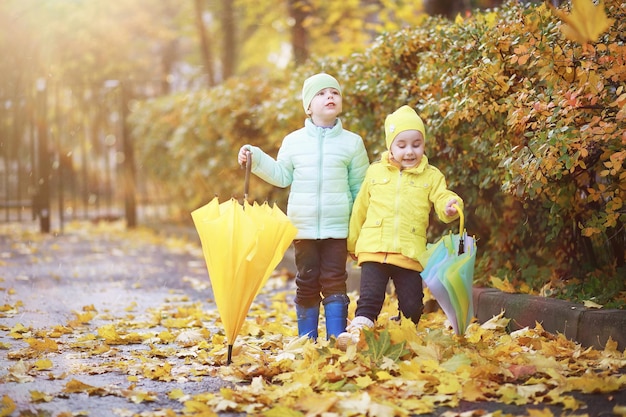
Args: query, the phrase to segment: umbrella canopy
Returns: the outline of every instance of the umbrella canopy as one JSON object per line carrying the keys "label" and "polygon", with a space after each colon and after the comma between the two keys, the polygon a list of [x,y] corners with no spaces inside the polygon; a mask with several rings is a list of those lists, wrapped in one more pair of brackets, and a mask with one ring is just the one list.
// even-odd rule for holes
{"label": "umbrella canopy", "polygon": [[249,203],[244,200],[243,206],[233,198],[220,204],[216,196],[212,201],[190,213],[197,231],[199,235],[218,311],[225,330],[228,343],[228,363],[231,363],[233,345],[248,312],[252,302],[283,256],[296,234],[297,230],[282,211],[276,205]]}
{"label": "umbrella canopy", "polygon": [[443,236],[437,243],[427,245],[427,250],[419,260],[425,267],[421,274],[424,281],[448,318],[456,334],[461,336],[465,332],[474,314],[472,291],[474,268],[477,248],[475,238],[468,236],[464,228],[464,215],[457,205],[460,216],[460,234],[451,234]]}

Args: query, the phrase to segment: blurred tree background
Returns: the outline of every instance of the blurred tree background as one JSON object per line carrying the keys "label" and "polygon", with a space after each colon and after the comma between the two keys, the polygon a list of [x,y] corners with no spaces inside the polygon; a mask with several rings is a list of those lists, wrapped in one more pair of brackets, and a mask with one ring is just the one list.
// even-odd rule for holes
{"label": "blurred tree background", "polygon": [[1,88],[21,88],[42,77],[55,81],[84,82],[99,82],[110,79],[122,80],[161,81],[161,93],[214,86],[235,75],[266,73],[304,63],[312,56],[343,56],[362,51],[381,33],[419,24],[425,13],[453,17],[479,7],[493,7],[502,2],[491,0],[413,0],[351,0],[340,2],[325,0],[294,0],[272,1],[238,0],[138,0],[130,2],[119,0],[102,1],[6,0],[0,3],[0,22],[3,28],[0,41],[4,59],[0,62]]}
{"label": "blurred tree background", "polygon": [[[131,99],[125,102],[139,182],[148,179],[165,191],[173,216],[189,222],[189,212],[214,196],[242,198],[243,175],[236,163],[236,152],[244,143],[252,143],[275,155],[285,134],[302,126],[304,115],[298,101],[303,78],[323,70],[335,74],[345,90],[344,125],[363,136],[372,162],[381,153],[383,117],[403,103],[413,105],[428,123],[428,158],[445,173],[449,183],[467,202],[467,228],[480,239],[476,277],[480,284],[623,307],[626,246],[624,197],[626,178],[624,168],[626,83],[625,2],[618,0],[529,1],[451,0],[285,0],[281,1],[235,0],[106,0],[6,0],[0,3],[0,52],[0,96],[7,104],[24,95],[33,95],[39,79],[56,86],[107,86],[113,79],[125,86]],[[275,202],[284,209],[286,192],[252,178],[251,198]],[[98,95],[93,95],[69,107],[74,118],[91,104],[103,107]],[[433,240],[446,230],[435,221],[430,231]]]}

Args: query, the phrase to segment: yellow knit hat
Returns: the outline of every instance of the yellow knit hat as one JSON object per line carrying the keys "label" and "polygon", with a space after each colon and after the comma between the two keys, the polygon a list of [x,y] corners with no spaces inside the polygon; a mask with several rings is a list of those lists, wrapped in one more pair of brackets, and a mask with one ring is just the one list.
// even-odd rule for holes
{"label": "yellow knit hat", "polygon": [[302,92],[302,101],[305,112],[307,111],[314,96],[320,91],[326,88],[334,88],[338,90],[341,95],[342,93],[339,83],[334,77],[326,73],[319,73],[307,78],[304,82]]}
{"label": "yellow knit hat", "polygon": [[401,132],[409,130],[416,130],[420,132],[426,141],[425,129],[423,121],[411,107],[404,105],[386,117],[385,124],[385,136],[387,149],[389,149],[395,138]]}

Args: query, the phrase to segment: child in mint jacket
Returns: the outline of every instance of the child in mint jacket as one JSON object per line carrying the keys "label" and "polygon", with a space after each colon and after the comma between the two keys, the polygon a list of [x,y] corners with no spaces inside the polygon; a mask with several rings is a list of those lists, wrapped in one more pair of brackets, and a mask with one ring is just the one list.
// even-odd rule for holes
{"label": "child in mint jacket", "polygon": [[372,328],[383,306],[388,280],[393,280],[401,313],[417,324],[423,311],[423,288],[420,273],[423,269],[417,258],[426,250],[429,217],[432,207],[442,222],[451,222],[459,216],[454,203],[462,209],[463,203],[460,197],[448,188],[443,174],[435,167],[429,164],[425,151],[426,134],[422,120],[410,106],[402,106],[385,119],[385,137],[388,150],[381,155],[381,159],[370,166],[354,205],[349,228],[348,250],[357,260],[361,268],[360,294],[355,315],[346,332],[337,337],[341,347],[358,342],[361,328]]}
{"label": "child in mint jacket", "polygon": [[247,151],[252,155],[252,173],[272,185],[280,187],[291,187],[288,199],[287,214],[298,231],[294,241],[297,286],[295,300],[299,335],[316,339],[318,335],[318,322],[321,301],[324,306],[327,337],[336,336],[345,331],[347,320],[347,307],[349,303],[346,284],[347,238],[351,210],[369,164],[369,160],[361,137],[343,128],[339,115],[342,111],[342,91],[336,79],[329,74],[319,73],[304,80],[302,92],[303,107],[309,117],[305,120],[304,127],[289,134],[283,140],[275,160],[257,147],[245,144],[239,151],[238,162],[243,165],[247,160]]}

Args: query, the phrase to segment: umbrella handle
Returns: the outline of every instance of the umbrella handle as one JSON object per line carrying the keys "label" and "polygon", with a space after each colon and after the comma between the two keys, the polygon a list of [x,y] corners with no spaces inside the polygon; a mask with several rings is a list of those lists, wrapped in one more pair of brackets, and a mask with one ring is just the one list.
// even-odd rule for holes
{"label": "umbrella handle", "polygon": [[464,233],[464,223],[465,223],[464,219],[464,215],[462,210],[461,210],[459,205],[455,203],[455,204],[452,205],[457,211],[459,214],[460,222],[459,233],[462,234]]}
{"label": "umbrella handle", "polygon": [[459,214],[460,223],[459,230],[459,245],[458,254],[460,255],[464,253],[465,252],[464,245],[464,230],[465,224],[463,211],[460,208],[458,204],[453,204],[453,207],[456,208],[456,209]]}
{"label": "umbrella handle", "polygon": [[248,200],[249,187],[249,183],[252,164],[252,155],[251,153],[248,149],[246,152],[246,164],[245,168],[246,168],[244,183],[244,200]]}

